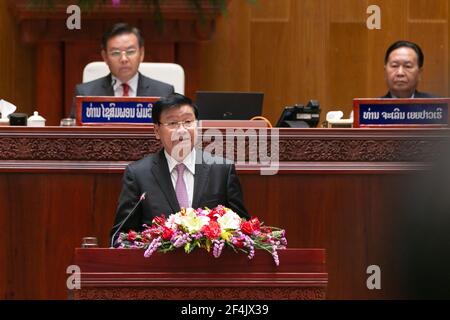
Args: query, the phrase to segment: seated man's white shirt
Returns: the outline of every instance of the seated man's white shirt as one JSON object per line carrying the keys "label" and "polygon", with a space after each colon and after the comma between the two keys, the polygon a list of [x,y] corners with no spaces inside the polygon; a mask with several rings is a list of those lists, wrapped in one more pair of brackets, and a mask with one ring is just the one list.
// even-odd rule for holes
{"label": "seated man's white shirt", "polygon": [[[136,73],[127,83],[129,87],[128,97],[136,97],[137,95],[138,81],[139,77],[139,73]],[[117,78],[113,75],[112,74],[112,79],[114,94],[116,96],[123,96],[123,89],[122,82]]]}
{"label": "seated man's white shirt", "polygon": [[[396,97],[392,92],[390,92],[391,96],[391,98],[398,99],[397,95]],[[415,91],[410,98],[412,99],[415,98]]]}

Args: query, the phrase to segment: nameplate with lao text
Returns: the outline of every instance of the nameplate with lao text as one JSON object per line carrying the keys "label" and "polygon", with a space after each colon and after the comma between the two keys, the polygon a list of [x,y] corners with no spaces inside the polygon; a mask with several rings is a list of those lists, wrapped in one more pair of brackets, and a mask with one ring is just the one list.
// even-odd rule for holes
{"label": "nameplate with lao text", "polygon": [[104,96],[100,97],[86,96],[76,96],[76,119],[77,125],[149,125],[153,124],[152,111],[154,103],[160,99],[160,97],[118,97]]}
{"label": "nameplate with lao text", "polygon": [[432,98],[420,98],[416,99],[354,99],[353,104],[354,122],[353,127],[399,127],[447,127],[449,123],[449,115],[448,108],[450,99]]}

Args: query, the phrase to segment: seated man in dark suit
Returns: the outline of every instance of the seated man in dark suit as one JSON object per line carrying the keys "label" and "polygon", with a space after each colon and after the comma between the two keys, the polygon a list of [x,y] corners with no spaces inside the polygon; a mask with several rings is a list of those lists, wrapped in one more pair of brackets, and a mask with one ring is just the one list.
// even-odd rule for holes
{"label": "seated man in dark suit", "polygon": [[397,41],[390,46],[387,51],[385,57],[385,78],[389,91],[383,98],[433,98],[434,96],[430,94],[417,91],[417,87],[421,79],[421,75],[423,70],[424,58],[423,52],[417,44],[407,41]]}
{"label": "seated man in dark suit", "polygon": [[130,230],[141,231],[143,224],[151,225],[153,218],[165,213],[165,216],[178,212],[181,207],[207,207],[212,208],[218,205],[223,205],[231,209],[244,218],[249,217],[243,203],[241,187],[233,163],[225,159],[213,156],[194,147],[196,145],[198,112],[196,105],[188,98],[180,94],[174,93],[156,102],[153,108],[153,116],[156,137],[161,141],[163,148],[160,152],[150,155],[128,165],[124,173],[122,189],[119,199],[114,226],[111,232],[112,237],[131,211],[143,193],[147,191],[147,197],[139,205],[120,230],[126,232]]}
{"label": "seated man in dark suit", "polygon": [[111,73],[105,77],[81,84],[76,85],[71,113],[71,117],[75,118],[75,97],[78,96],[153,96],[162,97],[174,92],[173,86],[147,77],[138,72],[140,63],[143,61],[145,52],[144,47],[144,40],[139,30],[124,23],[117,23],[102,36],[102,47],[101,54],[103,59],[108,66]]}

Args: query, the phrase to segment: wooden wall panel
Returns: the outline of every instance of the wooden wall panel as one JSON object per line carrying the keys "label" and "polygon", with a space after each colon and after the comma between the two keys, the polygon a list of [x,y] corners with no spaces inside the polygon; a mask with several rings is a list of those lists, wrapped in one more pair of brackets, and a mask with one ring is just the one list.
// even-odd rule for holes
{"label": "wooden wall panel", "polygon": [[32,113],[35,103],[34,98],[34,54],[35,50],[32,47],[24,45],[20,40],[19,33],[14,19],[11,15],[7,7],[7,1],[0,1],[0,94],[0,99],[4,99],[14,104],[18,107],[18,112],[23,112],[28,114]]}
{"label": "wooden wall panel", "polygon": [[[284,104],[303,103],[314,97],[321,102],[323,119],[327,111],[341,108],[347,115],[351,110],[353,97],[376,97],[386,94],[383,59],[387,47],[396,40],[403,39],[416,41],[424,48],[426,60],[421,90],[445,96],[449,93],[448,38],[449,0],[396,0],[376,0],[372,1],[350,0],[323,1],[319,0],[277,1],[261,0],[258,6],[251,7],[251,14],[247,15],[249,5],[241,1],[232,1],[228,18],[218,24],[215,37],[200,48],[205,67],[201,74],[200,87],[205,90],[265,90],[265,100],[263,112],[272,122],[276,121]],[[381,6],[382,30],[370,30],[366,29],[367,7],[373,4]],[[240,28],[241,32],[229,32]]]}
{"label": "wooden wall panel", "polygon": [[[289,248],[325,248],[327,252],[327,270],[329,274],[328,299],[343,299],[404,298],[406,293],[395,278],[398,271],[390,259],[396,252],[391,239],[405,220],[407,213],[398,209],[408,180],[405,174],[371,174],[301,173],[262,176],[257,173],[238,173],[243,188],[245,204],[251,215],[257,216],[268,225],[280,226],[286,229]],[[13,199],[8,208],[1,207],[0,213],[9,212],[12,218],[10,223],[13,245],[2,247],[7,248],[8,279],[6,299],[65,299],[67,295],[66,286],[66,269],[72,262],[74,248],[79,247],[82,236],[97,236],[100,247],[107,247],[109,234],[121,185],[122,173],[104,174],[46,172],[48,173],[3,173],[0,180],[0,192],[4,184],[10,188],[0,195],[1,200]],[[366,267],[372,264],[379,265],[383,271],[383,290],[368,290],[366,286]]]}
{"label": "wooden wall panel", "polygon": [[447,12],[448,0],[409,0],[409,17],[412,19],[421,19],[440,20],[438,19],[447,20]]}
{"label": "wooden wall panel", "polygon": [[[325,55],[325,40],[329,32],[327,26],[321,23],[322,15],[327,14],[324,1],[294,1],[290,7],[291,11],[289,20],[279,19],[278,15],[275,21],[269,21],[267,17],[263,19],[252,19],[252,90],[265,92],[264,115],[274,121],[279,117],[284,106],[291,105],[298,103],[304,104],[311,99],[318,99],[326,93],[326,64],[322,63]],[[301,16],[298,12],[308,12],[308,17]],[[289,63],[293,60],[297,63]]]}
{"label": "wooden wall panel", "polygon": [[[0,99],[4,99],[14,104],[18,107],[17,111],[29,114],[33,111],[34,105],[34,90],[33,86],[34,80],[34,49],[21,43],[14,19],[8,11],[6,1],[0,1]],[[0,225],[3,226],[0,238],[1,243],[3,244],[0,248],[0,299],[6,299],[9,295],[9,288],[11,283],[10,272],[14,267],[9,259],[4,258],[8,256],[6,249],[12,246],[10,227],[11,216],[10,215],[10,205],[9,201],[2,201],[0,205],[2,208],[0,215]],[[0,194],[7,194],[10,185],[4,180],[0,182]]]}
{"label": "wooden wall panel", "polygon": [[[284,62],[296,59],[294,50],[286,50],[289,48],[287,44],[293,41],[293,34],[289,32],[290,24],[283,22],[272,23],[253,23],[252,26],[251,84],[251,91],[260,91],[265,93],[264,102],[264,115],[272,119],[275,119],[282,107],[292,102],[295,96],[289,94],[295,90],[298,81],[293,78],[301,76],[292,70],[291,66]],[[277,94],[267,94],[276,89]]]}
{"label": "wooden wall panel", "polygon": [[[267,225],[284,225],[290,246],[306,248],[324,247],[327,253],[327,271],[329,275],[329,281],[327,299],[359,299],[363,297],[370,299],[404,297],[408,294],[402,290],[397,277],[401,274],[391,259],[397,254],[391,239],[398,228],[406,219],[406,213],[400,209],[400,200],[406,184],[401,180],[407,178],[400,175],[331,175],[324,174],[305,175],[298,174],[266,177],[259,177],[252,175],[240,175],[246,205],[254,216],[264,214],[264,220]],[[383,271],[382,282],[383,290],[368,290],[366,286],[366,268],[371,264],[379,265]],[[276,212],[285,214],[271,214]]]}
{"label": "wooden wall panel", "polygon": [[367,82],[367,91],[364,97],[377,97],[385,95],[387,91],[384,75],[384,58],[386,50],[391,44],[400,39],[407,39],[407,17],[399,14],[399,12],[406,12],[408,5],[407,0],[398,0],[395,2],[396,6],[396,10],[392,10],[392,6],[393,2],[390,0],[377,0],[372,3],[379,6],[382,12],[382,21],[381,30],[376,30],[368,32]]}
{"label": "wooden wall panel", "polygon": [[67,67],[67,71],[64,76],[65,80],[65,85],[64,89],[66,93],[64,94],[65,116],[69,116],[71,111],[72,99],[76,84],[81,83],[82,81],[82,75],[78,71],[83,69],[89,63],[93,61],[101,61],[103,60],[100,53],[100,47],[97,41],[88,42],[86,41],[81,48],[78,42],[66,42],[64,49],[64,63]]}
{"label": "wooden wall panel", "polygon": [[[84,212],[91,212],[91,208],[87,207],[94,194],[92,188],[86,188],[86,182],[93,186],[92,177],[69,175],[58,181],[50,176],[44,179],[43,175],[34,175],[24,174],[9,178],[15,180],[11,192],[17,200],[11,209],[15,216],[13,230],[13,234],[23,234],[22,239],[16,245],[18,261],[24,261],[13,270],[14,288],[27,288],[20,291],[13,291],[10,298],[21,299],[32,299],[39,296],[45,296],[49,299],[60,297],[57,292],[61,290],[61,284],[65,282],[65,270],[68,266],[67,260],[62,257],[67,256],[66,251],[80,243],[82,237],[90,234],[89,229],[93,228],[93,221],[89,219],[90,215],[76,214],[69,214],[73,208],[78,207],[77,211]],[[69,236],[61,237],[56,229],[61,230]],[[75,189],[81,182],[84,188]],[[52,270],[58,270],[58,274],[53,274]],[[33,189],[33,195],[27,194]],[[76,238],[77,243],[73,243]]]}
{"label": "wooden wall panel", "polygon": [[[295,104],[296,103],[305,104],[311,99],[319,99],[319,97],[324,96],[327,89],[326,85],[327,73],[327,65],[322,61],[326,61],[326,44],[330,31],[327,25],[320,22],[324,19],[328,19],[329,11],[326,1],[295,1],[293,4],[292,15],[290,24],[293,31],[291,36],[293,40],[292,43],[297,45],[297,48],[304,48],[301,50],[295,50],[293,61],[299,62],[289,65],[291,69],[291,74],[290,94],[286,97],[288,104]],[[281,112],[282,106],[278,106],[279,108],[275,114],[277,118]],[[307,13],[307,17],[299,13],[303,13],[301,12]]]}
{"label": "wooden wall panel", "polygon": [[424,66],[424,70],[420,87],[420,91],[430,92],[442,96],[446,96],[448,93],[448,79],[449,75],[443,70],[448,70],[448,23],[432,23],[410,22],[409,27],[410,40],[419,43],[424,53],[425,59]]}
{"label": "wooden wall panel", "polygon": [[329,21],[325,21],[329,28],[329,36],[325,49],[327,53],[326,61],[327,69],[327,89],[324,97],[321,97],[323,111],[322,112],[322,118],[324,118],[327,112],[333,110],[342,110],[346,119],[352,110],[352,99],[355,97],[362,97],[366,95],[367,85],[368,31],[366,27],[366,16],[367,1],[349,0],[341,0],[336,2],[332,5],[328,4],[328,9],[330,13]]}
{"label": "wooden wall panel", "polygon": [[[0,243],[3,243],[0,246],[0,300],[4,300],[7,296],[8,284],[8,275],[10,274],[9,267],[9,259],[7,259],[9,251],[10,243],[10,218],[7,213],[10,212],[9,205],[9,200],[1,204],[3,214],[0,214],[0,224],[1,228],[0,237]],[[0,180],[0,194],[7,194],[8,186],[5,180]]]}
{"label": "wooden wall panel", "polygon": [[[328,88],[327,93],[330,97],[331,102],[334,110],[343,110],[347,118],[352,108],[352,98],[365,96],[367,88],[367,59],[368,55],[367,30],[364,25],[357,23],[332,23],[330,27],[330,34],[328,64]],[[353,41],[342,41],[346,38],[351,38]]]}
{"label": "wooden wall panel", "polygon": [[82,237],[89,236],[98,236],[100,246],[108,247],[108,236],[115,214],[115,209],[121,185],[121,174],[96,175],[68,174],[57,175],[49,174],[23,174],[15,175],[3,174],[2,182],[7,180],[10,187],[2,199],[15,199],[10,206],[10,211],[13,216],[11,234],[14,234],[15,245],[8,247],[11,251],[9,256],[15,258],[10,260],[9,273],[9,290],[7,294],[7,299],[65,299],[66,268],[70,265],[74,247],[80,247]]}
{"label": "wooden wall panel", "polygon": [[[185,95],[189,97],[194,97],[196,92],[199,87],[200,77],[198,72],[201,64],[198,58],[198,53],[199,49],[197,43],[185,42],[187,43],[181,43],[176,45],[176,60],[172,60],[184,67],[185,77]],[[172,47],[168,43],[167,47]],[[165,61],[171,61],[166,59]]]}
{"label": "wooden wall panel", "polygon": [[[290,50],[289,43],[294,43],[296,40],[295,36],[296,32],[289,32],[294,27],[292,24],[292,15],[296,1],[282,1],[275,3],[268,1],[261,1],[259,8],[253,8],[250,20],[251,30],[250,38],[251,42],[251,90],[265,92],[263,114],[270,119],[276,119],[283,107],[297,102],[299,90],[298,81],[294,78],[299,77],[297,70],[292,69],[291,65],[284,62],[297,59],[295,50]],[[275,90],[278,94],[274,95],[268,93]]]}
{"label": "wooden wall panel", "polygon": [[328,8],[331,12],[330,17],[330,22],[347,23],[354,22],[365,23],[366,17],[367,0],[338,0],[331,3],[328,0]]}
{"label": "wooden wall panel", "polygon": [[232,1],[227,16],[218,18],[217,23],[217,31],[214,36],[214,40],[205,42],[200,45],[200,57],[201,65],[199,90],[205,90],[234,91],[247,91],[251,89],[250,66],[250,51],[251,45],[250,40],[250,13],[251,7],[244,1]]}
{"label": "wooden wall panel", "polygon": [[290,19],[292,6],[299,2],[295,0],[279,0],[275,1],[267,0],[261,0],[263,1],[258,1],[258,5],[251,10],[251,21],[264,21],[266,20],[271,21],[277,20],[278,21],[284,21],[286,22]]}
{"label": "wooden wall panel", "polygon": [[[61,119],[65,117],[62,107],[64,103],[64,73],[62,68],[64,63],[64,58],[62,48],[62,44],[53,42],[47,42],[39,45],[37,49],[37,61],[49,61],[46,63],[39,63],[36,68],[36,91],[42,93],[36,96],[36,105],[39,112],[46,120],[46,125],[59,125]],[[46,60],[46,57],[51,57],[51,59]]]}

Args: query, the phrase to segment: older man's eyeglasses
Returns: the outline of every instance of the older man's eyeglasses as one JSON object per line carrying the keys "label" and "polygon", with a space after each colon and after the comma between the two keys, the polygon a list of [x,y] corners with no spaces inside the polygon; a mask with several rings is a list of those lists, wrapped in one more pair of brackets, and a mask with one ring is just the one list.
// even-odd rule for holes
{"label": "older man's eyeglasses", "polygon": [[165,123],[159,123],[162,125],[170,129],[178,129],[181,124],[185,129],[191,129],[195,127],[197,123],[197,120],[186,120],[184,121],[178,121],[180,122],[173,121]]}
{"label": "older man's eyeglasses", "polygon": [[120,58],[124,53],[126,56],[127,57],[131,57],[135,56],[138,50],[133,48],[132,49],[122,50],[113,50],[108,53],[110,57],[115,58]]}

